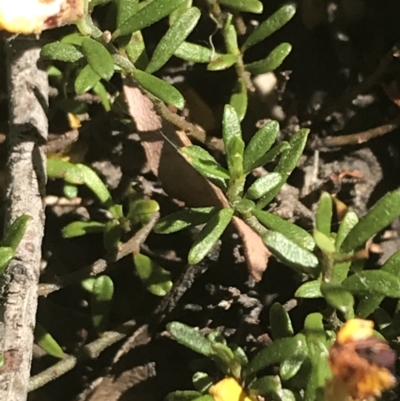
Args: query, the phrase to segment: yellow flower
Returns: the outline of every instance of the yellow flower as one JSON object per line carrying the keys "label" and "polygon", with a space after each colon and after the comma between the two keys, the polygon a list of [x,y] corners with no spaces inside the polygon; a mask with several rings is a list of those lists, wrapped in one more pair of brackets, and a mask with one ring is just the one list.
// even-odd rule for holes
{"label": "yellow flower", "polygon": [[390,370],[393,366],[397,357],[394,352],[385,341],[373,336],[373,322],[360,319],[352,319],[345,323],[338,333],[336,341],[331,348],[329,354],[329,362],[333,374],[333,378],[326,388],[326,397],[328,401],[361,400],[365,400],[380,396],[382,392],[395,386],[396,381]]}
{"label": "yellow flower", "polygon": [[212,395],[215,401],[252,401],[250,397],[245,393],[239,383],[232,377],[228,377],[223,379],[211,387],[209,390],[210,395]]}
{"label": "yellow flower", "polygon": [[27,34],[37,34],[46,29],[53,28],[70,23],[83,17],[83,0],[0,0],[0,29],[12,33]]}

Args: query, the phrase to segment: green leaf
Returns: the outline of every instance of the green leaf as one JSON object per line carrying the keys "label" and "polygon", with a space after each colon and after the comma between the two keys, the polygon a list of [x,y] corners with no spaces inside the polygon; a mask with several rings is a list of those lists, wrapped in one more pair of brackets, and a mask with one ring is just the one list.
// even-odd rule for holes
{"label": "green leaf", "polygon": [[170,334],[177,342],[198,353],[206,356],[210,356],[215,355],[211,345],[211,342],[196,330],[191,327],[179,322],[172,322],[167,325],[167,329]]}
{"label": "green leaf", "polygon": [[75,80],[74,84],[75,92],[79,95],[86,93],[90,90],[99,82],[101,78],[92,68],[89,64],[80,71]]}
{"label": "green leaf", "polygon": [[82,236],[89,234],[104,232],[106,225],[102,223],[94,221],[74,221],[63,228],[62,232],[63,238],[72,238]]}
{"label": "green leaf", "polygon": [[264,175],[257,179],[248,189],[246,193],[246,197],[250,199],[256,200],[263,197],[265,195],[281,183],[282,179],[282,175],[279,173],[273,172]]}
{"label": "green leaf", "polygon": [[236,360],[235,356],[233,352],[227,345],[220,343],[212,343],[211,345],[214,352],[214,358],[220,359],[219,360],[226,369],[228,371],[240,371],[240,366]]}
{"label": "green leaf", "polygon": [[72,44],[64,43],[56,41],[48,44],[43,47],[40,53],[41,57],[44,58],[61,61],[74,63],[84,57],[83,53],[79,50]]}
{"label": "green leaf", "polygon": [[[63,37],[60,42],[62,43],[69,44],[70,44],[81,47],[82,45],[82,43],[85,38],[82,34],[78,32],[74,32]],[[46,44],[45,48],[47,46]]]}
{"label": "green leaf", "polygon": [[296,10],[295,4],[287,4],[282,7],[277,11],[260,24],[249,36],[244,43],[242,47],[242,52],[262,41],[271,35],[285,25],[289,21],[290,21],[295,14]]}
{"label": "green leaf", "polygon": [[244,180],[245,178],[243,168],[243,156],[244,148],[245,144],[241,137],[233,137],[230,142],[225,149],[226,153],[227,162],[229,170],[231,185],[230,183],[230,187],[235,180],[240,180],[243,185],[240,190],[242,192],[244,184]]}
{"label": "green leaf", "polygon": [[335,246],[333,240],[328,236],[321,232],[317,230],[314,230],[313,235],[315,242],[321,251],[322,251],[327,254],[333,254],[335,251]]}
{"label": "green leaf", "polygon": [[39,346],[48,354],[57,358],[63,358],[65,355],[61,347],[53,337],[43,326],[36,322],[36,324],[34,335],[36,341]]}
{"label": "green leaf", "polygon": [[106,330],[108,326],[109,322],[109,317],[111,309],[111,305],[114,293],[114,286],[113,282],[109,276],[105,275],[101,275],[96,278],[93,284],[91,295],[91,301],[90,301],[92,321],[95,328],[98,333],[100,333]]}
{"label": "green leaf", "polygon": [[132,16],[125,21],[112,35],[113,39],[115,39],[120,36],[128,35],[147,27],[157,22],[168,15],[179,7],[186,0],[153,0],[147,4]]}
{"label": "green leaf", "polygon": [[326,301],[333,307],[346,315],[353,310],[354,303],[354,299],[353,295],[339,284],[327,282],[323,282],[321,285],[321,292]]}
{"label": "green leaf", "polygon": [[252,172],[252,170],[265,164],[263,161],[263,158],[270,149],[274,143],[276,139],[279,132],[279,123],[275,121],[270,121],[265,125],[261,127],[251,139],[246,148],[244,152],[244,169],[246,173]]}
{"label": "green leaf", "polygon": [[270,231],[263,235],[263,241],[274,255],[285,264],[301,272],[309,273],[317,268],[319,263],[317,257],[312,253],[289,239],[284,235],[278,232]]}
{"label": "green leaf", "polygon": [[305,344],[305,337],[301,333],[293,337],[279,339],[275,340],[272,344],[262,350],[249,362],[244,371],[244,379],[250,375],[253,375],[264,368],[277,363],[281,363],[297,352],[298,349],[304,348]]}
{"label": "green leaf", "polygon": [[146,69],[146,72],[153,73],[158,70],[173,56],[175,52],[188,36],[192,32],[201,16],[201,13],[199,9],[195,7],[191,7],[185,12],[182,15],[170,28],[158,43],[151,59]]}
{"label": "green leaf", "polygon": [[14,255],[14,250],[10,247],[0,247],[0,276],[3,274],[6,268],[12,259]]}
{"label": "green leaf", "polygon": [[169,19],[169,24],[170,26],[176,22],[193,4],[193,0],[184,0],[184,1],[181,6],[180,6],[175,10],[171,13],[170,13],[168,17]]}
{"label": "green leaf", "polygon": [[207,66],[207,70],[210,71],[218,71],[225,70],[233,66],[238,60],[238,56],[233,54],[223,54],[213,58],[213,59]]}
{"label": "green leaf", "polygon": [[[185,390],[183,391],[179,390],[170,393],[166,396],[165,401],[192,401],[202,396],[202,393],[198,391],[190,390]],[[213,401],[212,397],[210,401]]]}
{"label": "green leaf", "polygon": [[264,59],[245,65],[246,70],[250,72],[251,74],[256,75],[262,74],[274,71],[280,66],[291,51],[292,47],[289,43],[282,43],[272,50],[268,56]]}
{"label": "green leaf", "polygon": [[15,252],[24,235],[28,225],[29,221],[32,219],[31,216],[24,214],[15,219],[11,226],[7,229],[5,234],[3,238],[0,243],[0,247],[8,247],[12,248],[14,252]]}
{"label": "green leaf", "polygon": [[87,59],[88,63],[95,72],[104,80],[109,81],[114,73],[114,64],[113,59],[111,55],[104,45],[97,41],[91,38],[86,38],[82,43],[82,48],[83,52]]}
{"label": "green leaf", "polygon": [[317,205],[316,218],[316,229],[324,235],[329,237],[331,232],[332,217],[333,211],[333,205],[332,198],[330,194],[326,192],[322,192],[322,193]]}
{"label": "green leaf", "polygon": [[334,263],[332,271],[332,275],[331,280],[332,282],[341,283],[345,280],[348,275],[351,265],[351,261],[349,262],[338,262]]}
{"label": "green leaf", "polygon": [[206,223],[217,210],[215,207],[205,207],[201,208],[194,208],[184,209],[161,218],[154,228],[154,232],[158,234],[167,234],[177,232],[189,227],[198,225]]}
{"label": "green leaf", "polygon": [[138,69],[143,70],[146,68],[148,62],[148,58],[147,56],[145,43],[141,32],[137,31],[131,35],[129,43],[124,47],[127,56],[130,62],[135,65]]}
{"label": "green leaf", "polygon": [[90,6],[90,10],[93,10],[94,7],[98,5],[102,5],[107,3],[111,1],[112,0],[90,0],[89,4]]}
{"label": "green leaf", "polygon": [[240,51],[238,47],[238,38],[236,29],[233,23],[233,14],[228,14],[225,20],[225,23],[223,29],[223,35],[227,52],[230,54],[236,55],[240,55]]}
{"label": "green leaf", "polygon": [[65,183],[63,186],[63,193],[65,197],[69,199],[73,199],[77,197],[78,195],[78,189],[76,185]]}
{"label": "green leaf", "polygon": [[353,228],[343,242],[341,249],[344,252],[349,252],[357,249],[364,245],[370,238],[392,223],[396,218],[400,216],[400,189],[387,194],[376,203],[369,211]]}
{"label": "green leaf", "polygon": [[210,63],[214,58],[218,58],[221,54],[215,52],[215,50],[196,44],[188,42],[184,42],[175,50],[174,54],[175,56],[187,61],[197,63]]}
{"label": "green leaf", "polygon": [[[143,71],[136,69],[133,73],[133,77],[138,83],[141,87],[164,102],[175,106],[180,110],[184,109],[185,102],[184,98],[178,90],[174,87],[165,81]],[[156,3],[156,0],[152,1]]]}
{"label": "green leaf", "polygon": [[261,14],[263,10],[263,5],[260,1],[256,0],[218,0],[218,3],[227,6],[231,7],[239,11],[252,13]]}
{"label": "green leaf", "polygon": [[148,291],[154,295],[162,297],[166,295],[171,289],[173,284],[171,280],[171,273],[164,269],[148,257],[144,255],[139,253],[139,254],[134,255],[134,262],[139,276],[145,285]]}
{"label": "green leaf", "polygon": [[96,195],[100,202],[108,208],[114,205],[109,191],[106,186],[96,173],[89,167],[85,165],[81,164],[77,164],[83,176],[85,185]]}
{"label": "green leaf", "polygon": [[313,238],[307,231],[296,225],[274,214],[264,211],[258,209],[254,209],[253,212],[254,216],[266,227],[271,230],[279,232],[285,236],[285,237],[294,242],[299,246],[308,250],[313,251],[315,247],[315,243]]}
{"label": "green leaf", "polygon": [[321,287],[321,281],[317,280],[313,280],[305,283],[300,286],[295,293],[295,297],[300,298],[322,298]]}
{"label": "green leaf", "polygon": [[336,250],[339,251],[345,238],[346,238],[349,233],[358,222],[359,220],[357,215],[354,211],[350,210],[345,214],[345,215],[340,223],[338,231],[336,236],[335,243]]}
{"label": "green leaf", "polygon": [[[242,134],[241,130],[240,121],[237,114],[235,110],[231,105],[227,104],[224,109],[223,120],[223,139],[226,151],[227,153],[234,139],[235,138],[243,143],[243,150],[244,148],[244,143],[242,139]],[[228,169],[232,163],[229,158],[233,155],[227,154]]]}
{"label": "green leaf", "polygon": [[129,209],[127,217],[131,222],[133,224],[140,224],[144,225],[149,223],[154,214],[160,210],[159,203],[154,200],[150,199],[135,199],[129,203]]}
{"label": "green leaf", "polygon": [[343,281],[342,286],[354,294],[376,293],[393,298],[400,298],[400,279],[388,272],[383,270],[369,270],[359,272],[349,277]]}
{"label": "green leaf", "polygon": [[117,0],[117,28],[119,28],[128,20],[136,14],[139,9],[139,0]]}
{"label": "green leaf", "polygon": [[255,203],[252,201],[248,199],[242,198],[241,200],[240,197],[237,201],[233,202],[234,209],[240,213],[245,215],[253,212],[253,211],[256,207]]}
{"label": "green leaf", "polygon": [[308,351],[306,344],[303,349],[299,350],[294,354],[287,359],[282,362],[280,366],[280,375],[282,380],[286,381],[294,377],[298,373],[307,357]]}
{"label": "green leaf", "polygon": [[118,246],[120,242],[123,231],[121,225],[119,221],[114,219],[108,222],[107,222],[104,228],[103,241],[104,247],[106,251],[110,254],[116,251]]}
{"label": "green leaf", "polygon": [[190,250],[188,258],[189,263],[193,265],[198,263],[204,259],[204,258],[211,250],[215,245],[229,224],[234,214],[234,210],[229,208],[224,208],[215,213],[210,219],[198,235],[193,245]]}
{"label": "green leaf", "polygon": [[230,99],[230,104],[235,110],[238,116],[241,122],[244,118],[246,114],[248,104],[248,100],[247,89],[245,82],[241,79],[240,78],[237,82],[235,90]]}
{"label": "green leaf", "polygon": [[275,303],[271,306],[269,314],[271,330],[273,339],[276,339],[286,337],[290,337],[294,335],[292,324],[288,313],[284,307],[279,303]]}
{"label": "green leaf", "polygon": [[200,173],[211,181],[221,189],[226,189],[226,182],[230,177],[228,171],[221,166],[219,164],[208,152],[199,146],[193,145],[192,146],[182,147],[179,151],[192,166]]}
{"label": "green leaf", "polygon": [[111,110],[111,104],[110,106],[109,96],[107,91],[104,85],[99,81],[100,82],[97,82],[93,88],[93,92],[97,95],[98,95],[104,108],[107,112]]}
{"label": "green leaf", "polygon": [[[192,380],[194,388],[202,393],[205,393],[213,384],[213,380],[207,373],[198,371],[193,374]],[[215,401],[212,398],[211,401]]]}
{"label": "green leaf", "polygon": [[250,390],[255,390],[259,396],[269,396],[273,399],[275,394],[281,390],[281,381],[279,376],[264,376],[257,379],[250,385]]}

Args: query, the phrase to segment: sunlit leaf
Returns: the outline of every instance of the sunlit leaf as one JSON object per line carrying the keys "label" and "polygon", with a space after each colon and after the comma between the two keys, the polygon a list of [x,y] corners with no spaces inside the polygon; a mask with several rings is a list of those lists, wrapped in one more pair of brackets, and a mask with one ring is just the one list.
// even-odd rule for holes
{"label": "sunlit leaf", "polygon": [[271,307],[269,313],[270,323],[273,339],[276,339],[286,337],[290,337],[294,335],[293,327],[288,313],[284,307],[279,303],[274,303]]}
{"label": "sunlit leaf", "polygon": [[236,85],[236,87],[230,99],[230,104],[235,110],[238,115],[240,121],[242,121],[244,118],[246,114],[248,102],[247,89],[245,82],[241,79],[239,79]]}
{"label": "sunlit leaf", "polygon": [[328,282],[323,282],[321,285],[321,292],[326,301],[333,307],[338,310],[346,314],[352,311],[354,304],[354,298],[352,294],[348,290],[344,288],[339,284],[332,283]]}
{"label": "sunlit leaf", "polygon": [[333,240],[329,237],[320,231],[316,230],[314,230],[313,235],[314,240],[317,245],[324,253],[329,254],[333,254],[335,251],[335,246]]}
{"label": "sunlit leaf", "polygon": [[81,236],[94,233],[99,233],[105,231],[105,224],[95,221],[74,221],[63,228],[62,233],[64,238],[72,238]]}
{"label": "sunlit leaf", "polygon": [[250,389],[256,391],[258,395],[263,396],[269,396],[273,397],[281,388],[281,381],[279,376],[264,376],[257,379],[250,385]]}
{"label": "sunlit leaf", "polygon": [[282,43],[272,50],[268,56],[264,59],[245,65],[246,70],[255,75],[263,74],[274,71],[276,69],[282,64],[291,51],[292,47],[289,43]]}
{"label": "sunlit leaf", "polygon": [[154,200],[150,199],[135,199],[129,203],[129,208],[128,212],[127,217],[133,224],[148,224],[151,219],[155,213],[159,211],[160,207],[158,203]]}
{"label": "sunlit leaf", "polygon": [[34,335],[37,343],[46,353],[57,358],[63,358],[65,355],[61,347],[53,337],[40,323],[36,323],[35,331]]}
{"label": "sunlit leaf", "polygon": [[294,15],[296,11],[296,6],[293,4],[288,4],[283,6],[259,25],[249,36],[244,43],[242,47],[242,52],[254,45],[262,41],[271,35],[287,23]]}
{"label": "sunlit leaf", "polygon": [[260,1],[256,0],[218,0],[218,3],[227,6],[231,7],[240,11],[254,13],[261,14],[263,10],[263,5]]}
{"label": "sunlit leaf", "polygon": [[300,286],[295,293],[295,297],[302,298],[320,298],[322,297],[321,288],[321,281],[317,280],[313,280],[305,283]]}
{"label": "sunlit leaf", "polygon": [[215,50],[196,44],[188,42],[182,42],[179,47],[175,50],[174,55],[184,60],[196,63],[210,63],[212,60],[221,56],[221,54],[215,52]]}
{"label": "sunlit leaf", "polygon": [[345,238],[346,238],[349,233],[358,222],[359,220],[357,215],[354,211],[350,210],[345,214],[345,215],[340,223],[338,231],[336,236],[335,243],[336,250],[339,251]]}
{"label": "sunlit leaf", "polygon": [[234,210],[229,208],[224,208],[215,213],[210,219],[198,235],[193,245],[190,250],[188,258],[189,263],[193,265],[199,263],[211,250],[215,245],[223,233],[233,217]]}
{"label": "sunlit leaf", "polygon": [[179,231],[189,227],[198,225],[206,223],[217,210],[215,207],[205,207],[201,208],[192,208],[184,209],[161,218],[154,228],[154,232],[158,234],[167,234]]}
{"label": "sunlit leaf", "polygon": [[94,93],[99,96],[101,102],[105,110],[106,111],[110,111],[111,107],[108,93],[104,85],[99,81],[94,85],[93,90]]}
{"label": "sunlit leaf", "polygon": [[326,236],[329,236],[331,232],[332,215],[333,211],[333,205],[332,198],[329,193],[323,191],[317,205],[316,218],[316,229],[320,232]]}
{"label": "sunlit leaf", "polygon": [[104,45],[97,41],[91,38],[86,38],[82,43],[82,49],[85,56],[89,64],[95,73],[96,73],[103,79],[107,81],[110,80],[114,72],[114,64],[113,59],[111,55]]}
{"label": "sunlit leaf", "polygon": [[12,248],[15,252],[25,233],[27,227],[32,217],[26,214],[24,214],[15,219],[11,226],[7,229],[3,238],[0,243],[0,247],[8,247]]}
{"label": "sunlit leaf", "polygon": [[219,55],[212,60],[207,66],[207,70],[210,71],[218,71],[225,70],[231,67],[237,62],[238,58],[238,56],[233,54],[221,54],[223,55]]}
{"label": "sunlit leaf", "polygon": [[170,272],[164,269],[148,257],[142,254],[135,254],[134,257],[134,261],[136,268],[138,274],[141,279],[149,292],[157,296],[165,296],[171,289],[173,284],[171,280]]}
{"label": "sunlit leaf", "polygon": [[40,54],[42,58],[45,58],[59,61],[70,62],[72,63],[80,60],[84,55],[78,48],[72,44],[64,43],[56,41],[48,44],[43,47]]}
{"label": "sunlit leaf", "polygon": [[91,307],[92,322],[98,333],[100,333],[106,330],[108,326],[109,322],[109,317],[111,309],[111,305],[114,293],[114,286],[113,282],[109,276],[105,275],[101,275],[96,278],[93,284],[91,295],[90,307]]}
{"label": "sunlit leaf", "polygon": [[139,0],[117,0],[117,28],[119,28],[128,20],[133,16],[134,16],[139,9]]}
{"label": "sunlit leaf", "polygon": [[146,72],[153,73],[158,70],[172,57],[174,53],[189,35],[195,27],[201,15],[201,13],[199,9],[195,7],[191,7],[185,12],[181,16],[170,28],[158,43],[151,59],[146,69]]}
{"label": "sunlit leaf", "polygon": [[74,84],[75,92],[79,95],[86,93],[90,90],[99,82],[101,78],[92,68],[89,64],[80,71],[75,80]]}
{"label": "sunlit leaf", "polygon": [[[207,373],[198,371],[193,374],[192,380],[194,388],[202,393],[206,392],[213,384],[213,380]],[[209,401],[213,401],[213,398],[212,400]]]}

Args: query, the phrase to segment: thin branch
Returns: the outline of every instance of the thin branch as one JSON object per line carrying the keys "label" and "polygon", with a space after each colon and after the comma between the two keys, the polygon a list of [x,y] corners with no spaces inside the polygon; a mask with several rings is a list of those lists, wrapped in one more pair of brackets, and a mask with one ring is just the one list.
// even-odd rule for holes
{"label": "thin branch", "polygon": [[138,231],[125,243],[120,246],[116,254],[98,260],[92,264],[78,271],[60,277],[53,283],[45,283],[39,285],[39,296],[47,296],[53,292],[60,290],[62,288],[71,284],[79,282],[86,278],[96,276],[106,271],[109,267],[111,265],[130,254],[140,252],[140,247],[145,241],[157,222],[160,216],[159,213],[155,213],[152,217],[149,223],[144,226]]}
{"label": "thin branch", "polygon": [[5,213],[6,217],[5,229],[18,217],[24,214],[31,216],[26,232],[16,252],[15,257],[1,278],[0,296],[2,297],[0,318],[4,331],[0,350],[4,353],[5,363],[0,373],[0,400],[15,401],[25,401],[27,397],[32,355],[33,331],[36,321],[38,282],[40,272],[41,248],[44,225],[44,200],[46,179],[45,164],[45,157],[42,146],[46,143],[48,132],[47,112],[48,96],[48,80],[46,72],[38,66],[40,51],[40,42],[31,37],[20,36],[14,39],[6,41],[7,71],[7,79],[9,95],[10,128],[9,135],[8,186]]}
{"label": "thin branch", "polygon": [[77,356],[72,355],[68,355],[63,359],[59,361],[59,362],[31,378],[29,382],[29,391],[33,391],[58,378],[71,370],[79,363],[92,359],[97,358],[102,351],[124,338],[128,335],[132,333],[136,324],[133,320],[125,323],[114,331],[110,331],[103,333],[101,337],[92,342],[82,347]]}

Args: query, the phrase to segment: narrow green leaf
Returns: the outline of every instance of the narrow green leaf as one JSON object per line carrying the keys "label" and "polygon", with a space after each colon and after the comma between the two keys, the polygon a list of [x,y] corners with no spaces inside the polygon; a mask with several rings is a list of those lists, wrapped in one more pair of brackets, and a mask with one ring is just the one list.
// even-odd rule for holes
{"label": "narrow green leaf", "polygon": [[244,118],[246,114],[248,104],[248,100],[247,89],[245,82],[241,79],[240,78],[237,82],[235,90],[230,99],[230,104],[235,110],[238,116],[241,122]]}
{"label": "narrow green leaf", "polygon": [[[138,82],[141,87],[149,92],[164,102],[175,106],[180,110],[184,109],[185,102],[184,98],[178,90],[174,87],[165,81],[143,71],[136,69],[133,73],[133,78]],[[152,2],[156,2],[155,0]]]}
{"label": "narrow green leaf", "polygon": [[230,54],[236,55],[240,55],[240,51],[238,47],[238,38],[236,29],[233,23],[233,14],[228,14],[226,18],[225,23],[223,29],[223,35],[227,52]]}
{"label": "narrow green leaf", "polygon": [[175,56],[187,61],[197,63],[210,63],[213,59],[221,56],[221,54],[215,52],[215,50],[196,44],[184,41],[186,42],[181,43],[179,47],[175,50],[174,54]]}
{"label": "narrow green leaf", "polygon": [[24,235],[27,228],[28,224],[32,217],[28,215],[24,214],[15,219],[11,226],[7,230],[3,238],[0,243],[0,247],[11,247],[15,252]]}
{"label": "narrow green leaf", "polygon": [[312,236],[307,231],[296,225],[274,214],[264,211],[258,209],[254,209],[253,212],[254,216],[266,227],[271,230],[279,232],[287,238],[295,243],[299,246],[310,251],[313,251],[315,247],[315,242]]}
{"label": "narrow green leaf", "polygon": [[270,231],[263,235],[263,241],[274,255],[285,264],[301,272],[309,273],[317,268],[319,263],[317,257],[312,253],[289,239],[284,235],[275,231]]}
{"label": "narrow green leaf", "polygon": [[243,168],[243,156],[244,148],[245,144],[241,137],[235,137],[232,137],[230,142],[225,149],[226,153],[227,162],[229,170],[230,178],[231,182],[236,180],[240,180],[244,183],[245,178]]}
{"label": "narrow green leaf", "polygon": [[238,58],[238,56],[233,54],[221,54],[223,55],[219,55],[212,60],[207,66],[207,70],[210,71],[218,71],[225,70],[231,67],[237,62]]}
{"label": "narrow green leaf", "polygon": [[290,337],[294,335],[292,324],[288,313],[284,307],[279,303],[275,303],[271,306],[269,314],[272,335],[274,340],[285,337]]}
{"label": "narrow green leaf", "polygon": [[264,376],[257,379],[250,385],[250,389],[257,391],[258,396],[269,396],[273,399],[275,394],[281,390],[281,381],[279,376]]}
{"label": "narrow green leaf", "polygon": [[167,325],[167,330],[176,341],[181,344],[189,348],[198,353],[206,356],[210,356],[215,355],[210,342],[201,334],[196,330],[191,327],[179,322],[172,322]]}
{"label": "narrow green leaf", "polygon": [[300,286],[295,293],[295,297],[300,298],[322,298],[321,287],[321,281],[317,280],[313,280],[305,283]]}
{"label": "narrow green leaf", "polygon": [[345,238],[346,238],[349,233],[358,222],[359,220],[357,215],[354,211],[350,210],[349,210],[345,215],[340,223],[338,231],[336,236],[335,245],[337,251],[339,251]]}
{"label": "narrow green leaf", "polygon": [[400,216],[400,189],[387,194],[376,203],[369,211],[353,228],[343,242],[341,249],[344,252],[349,252],[357,249],[364,245],[370,238],[392,223],[394,219]]}
{"label": "narrow green leaf", "polygon": [[200,10],[195,7],[191,7],[174,23],[158,43],[151,59],[146,69],[146,72],[153,73],[158,70],[173,56],[175,52],[193,30],[197,24],[201,14]]}
{"label": "narrow green leaf", "polygon": [[97,95],[98,95],[104,108],[107,112],[111,110],[111,104],[110,106],[109,96],[107,91],[104,85],[99,81],[100,82],[97,82],[93,88],[93,92]]}
{"label": "narrow green leaf", "polygon": [[75,80],[74,84],[75,92],[79,95],[86,93],[90,90],[100,81],[101,77],[93,70],[89,64],[80,71]]}
{"label": "narrow green leaf", "polygon": [[335,248],[334,244],[333,239],[332,239],[323,233],[317,230],[314,230],[313,235],[315,242],[321,251],[322,251],[326,254],[332,254],[335,252]]}
{"label": "narrow green leaf", "polygon": [[242,47],[242,52],[262,41],[271,35],[282,27],[288,22],[290,21],[295,14],[296,10],[295,4],[287,4],[282,7],[260,24],[249,36],[244,43]]}
{"label": "narrow green leaf", "polygon": [[189,263],[193,265],[199,263],[211,250],[215,245],[229,224],[234,214],[234,210],[229,208],[224,208],[213,215],[199,234],[190,250],[188,258]]}
{"label": "narrow green leaf", "polygon": [[41,57],[53,60],[68,62],[74,63],[83,58],[83,54],[77,47],[72,44],[64,43],[56,41],[48,44],[43,47],[40,53]]}
{"label": "narrow green leaf", "polygon": [[341,283],[347,278],[351,265],[351,261],[349,262],[338,262],[334,263],[332,271],[332,275],[331,280],[332,282]]}
{"label": "narrow green leaf", "polygon": [[41,325],[37,322],[35,329],[35,334],[34,332],[35,339],[38,345],[48,354],[57,358],[63,358],[65,355],[61,347],[49,332]]}
{"label": "narrow green leaf", "polygon": [[345,288],[354,294],[373,293],[381,294],[387,297],[396,298],[400,298],[400,278],[399,278],[384,270],[370,270],[359,272],[347,278],[342,284],[344,288]]}
{"label": "narrow green leaf", "polygon": [[289,43],[282,43],[272,50],[268,56],[264,59],[245,65],[246,70],[250,72],[251,74],[255,75],[264,74],[276,70],[284,61],[291,51],[292,47]]}
{"label": "narrow green leaf", "polygon": [[168,15],[179,7],[186,0],[153,0],[147,4],[132,16],[125,21],[113,34],[113,40],[120,36],[128,35],[147,27],[157,22]]}
{"label": "narrow green leaf", "polygon": [[286,381],[294,377],[298,373],[307,357],[308,351],[305,345],[304,349],[298,351],[287,359],[282,362],[280,366],[280,375],[282,380]]}
{"label": "narrow green leaf", "polygon": [[63,228],[62,232],[63,238],[72,238],[82,236],[89,234],[98,233],[104,232],[106,225],[102,223],[94,221],[74,221]]}
{"label": "narrow green leaf", "polygon": [[10,247],[0,247],[0,276],[3,274],[6,268],[12,259],[14,255],[14,250]]}
{"label": "narrow green leaf", "polygon": [[192,166],[200,173],[211,181],[216,185],[222,189],[226,189],[226,181],[229,180],[230,176],[227,170],[222,167],[215,159],[214,157],[201,147],[196,145],[191,145],[193,146],[181,147],[179,151]]}
{"label": "narrow green leaf", "polygon": [[174,24],[193,4],[193,0],[184,0],[183,4],[181,5],[175,10],[171,13],[170,13],[168,17],[169,19],[169,24],[170,26]]}
{"label": "narrow green leaf", "polygon": [[214,358],[220,359],[219,360],[226,369],[228,371],[237,368],[238,363],[235,358],[235,356],[233,352],[227,345],[220,343],[212,343],[211,346],[213,350],[214,354]]}
{"label": "narrow green leaf", "polygon": [[205,207],[201,208],[194,208],[184,209],[161,218],[154,228],[154,232],[158,234],[167,234],[177,232],[189,227],[198,225],[206,223],[217,210],[215,207]]}
{"label": "narrow green leaf", "polygon": [[354,303],[354,299],[353,295],[339,284],[331,283],[327,282],[323,282],[321,285],[321,292],[326,301],[333,307],[338,310],[345,314],[347,314],[353,310]]}
{"label": "narrow green leaf", "polygon": [[252,170],[265,164],[262,160],[264,156],[270,149],[274,143],[276,139],[279,132],[279,123],[276,121],[270,121],[265,125],[261,127],[251,139],[246,148],[244,154],[244,169],[246,173],[252,172]]}
{"label": "narrow green leaf", "polygon": [[218,3],[226,6],[231,7],[239,11],[252,13],[261,14],[263,10],[263,5],[260,1],[256,0],[219,0]]}
{"label": "narrow green leaf", "polygon": [[[193,384],[194,388],[202,393],[203,393],[207,392],[210,387],[214,384],[212,379],[207,373],[199,371],[198,371],[193,374],[192,379]],[[215,401],[212,398],[211,401]]]}
{"label": "narrow green leaf", "polygon": [[103,244],[106,252],[110,254],[116,251],[118,246],[120,242],[123,231],[121,225],[119,221],[114,219],[108,222],[107,222],[104,228],[103,240]]}
{"label": "narrow green leaf", "polygon": [[108,208],[112,206],[113,202],[109,191],[106,186],[96,173],[89,167],[85,165],[81,164],[76,165],[80,170],[84,178],[84,182],[87,187],[95,194],[102,204],[103,204]]}
{"label": "narrow green leaf", "polygon": [[158,212],[160,208],[158,203],[154,200],[150,199],[135,199],[129,203],[129,208],[128,212],[127,217],[131,222],[133,224],[141,224],[143,225],[148,224],[156,212]]}
{"label": "narrow green leaf", "polygon": [[92,321],[95,328],[98,333],[100,333],[106,330],[108,326],[109,322],[109,317],[111,309],[111,305],[114,293],[114,286],[113,282],[109,276],[105,275],[101,275],[96,278],[93,284],[91,295],[91,301],[90,301]]}
{"label": "narrow green leaf", "polygon": [[114,64],[113,59],[111,55],[104,45],[97,41],[91,38],[86,38],[82,43],[82,48],[83,52],[86,57],[89,64],[93,70],[95,72],[103,79],[107,81],[110,80],[114,73]]}
{"label": "narrow green leaf", "polygon": [[79,32],[74,32],[63,37],[60,41],[61,43],[70,44],[80,47],[82,46],[82,43],[85,38],[86,37]]}
{"label": "narrow green leaf", "polygon": [[228,104],[229,105],[225,105],[223,117],[223,139],[225,148],[229,148],[230,144],[234,138],[242,139],[242,133],[239,119],[237,114],[235,110],[232,106]]}
{"label": "narrow green leaf", "polygon": [[139,0],[117,0],[117,28],[119,28],[128,20],[136,14],[136,13],[139,9]]}
{"label": "narrow green leaf", "polygon": [[316,218],[316,229],[323,234],[329,238],[331,231],[332,218],[333,210],[333,205],[332,198],[330,194],[326,192],[322,192],[322,193],[317,205]]}
{"label": "narrow green leaf", "polygon": [[130,38],[129,42],[124,48],[130,62],[135,65],[135,67],[141,70],[145,69],[148,63],[148,56],[147,56],[145,43],[141,31],[137,31],[132,34]]}
{"label": "narrow green leaf", "polygon": [[295,353],[299,349],[304,348],[305,344],[305,337],[301,333],[293,337],[284,338],[275,340],[272,344],[262,350],[249,362],[244,371],[244,378],[254,374],[268,366],[278,363],[281,363]]}
{"label": "narrow green leaf", "polygon": [[63,188],[63,193],[65,197],[69,199],[73,199],[77,197],[78,195],[78,188],[77,186],[72,184],[64,183]]}
{"label": "narrow green leaf", "polygon": [[270,191],[276,187],[280,184],[282,180],[282,175],[279,173],[273,172],[264,175],[257,179],[248,189],[246,193],[246,197],[250,199],[256,200],[263,197]]}
{"label": "narrow green leaf", "polygon": [[171,289],[173,284],[171,280],[170,272],[164,269],[148,257],[144,255],[139,253],[139,254],[134,255],[134,262],[139,276],[145,285],[148,291],[154,295],[162,297],[166,295]]}

